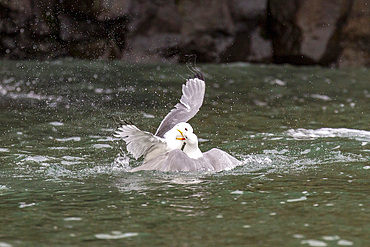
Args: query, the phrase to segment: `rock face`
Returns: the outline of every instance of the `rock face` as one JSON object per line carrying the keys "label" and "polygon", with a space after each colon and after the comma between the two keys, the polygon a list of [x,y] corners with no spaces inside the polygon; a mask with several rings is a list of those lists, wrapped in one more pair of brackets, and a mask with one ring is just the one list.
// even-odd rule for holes
{"label": "rock face", "polygon": [[344,24],[351,9],[352,1],[346,0],[325,0],[327,1],[309,0],[287,0],[285,1],[269,0],[269,8],[271,16],[270,27],[275,37],[273,38],[274,54],[274,61],[279,62],[301,64],[319,64],[326,65],[336,62],[340,52],[340,36]]}
{"label": "rock face", "polygon": [[210,0],[199,1],[191,0],[36,0],[0,0],[0,57],[11,59],[26,59],[30,58],[47,59],[68,56],[90,59],[118,59],[137,62],[183,62],[190,61],[213,62],[226,62],[245,61],[261,63],[290,63],[300,65],[317,64],[327,66],[370,66],[370,4],[368,0],[223,0],[216,1]]}
{"label": "rock face", "polygon": [[342,37],[339,42],[340,42],[341,51],[337,62],[341,67],[346,66],[364,66],[370,67],[370,1],[366,0],[358,0],[353,2],[350,13],[348,15],[346,23],[344,23],[341,35]]}

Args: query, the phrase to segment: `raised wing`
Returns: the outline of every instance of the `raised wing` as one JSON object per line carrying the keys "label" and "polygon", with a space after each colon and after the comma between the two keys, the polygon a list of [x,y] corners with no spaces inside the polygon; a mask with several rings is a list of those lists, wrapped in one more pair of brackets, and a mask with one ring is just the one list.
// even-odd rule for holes
{"label": "raised wing", "polygon": [[205,91],[205,83],[202,76],[200,74],[199,78],[189,79],[187,80],[185,85],[182,86],[182,95],[179,103],[176,104],[174,109],[172,109],[162,121],[155,134],[157,136],[163,138],[165,133],[172,129],[176,124],[182,122],[186,122],[196,115],[203,102]]}
{"label": "raised wing", "polygon": [[146,159],[154,153],[161,153],[166,152],[166,144],[164,139],[158,137],[148,132],[142,131],[133,125],[122,125],[114,134],[115,137],[121,138],[126,142],[127,146],[127,151],[132,154],[136,160],[142,156]]}

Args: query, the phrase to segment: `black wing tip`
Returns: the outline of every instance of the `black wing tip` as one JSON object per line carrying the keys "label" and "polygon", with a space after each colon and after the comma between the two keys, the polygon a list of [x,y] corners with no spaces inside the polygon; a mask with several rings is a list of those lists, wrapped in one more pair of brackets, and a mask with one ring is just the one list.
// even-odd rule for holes
{"label": "black wing tip", "polygon": [[121,125],[128,125],[126,126],[130,125],[134,125],[134,123],[130,120],[122,119],[118,119],[120,120],[119,123]]}
{"label": "black wing tip", "polygon": [[204,81],[204,76],[202,72],[198,71],[194,74],[194,80],[196,78]]}
{"label": "black wing tip", "polygon": [[110,116],[111,120],[112,118],[116,125],[118,125],[119,125],[119,126],[123,124],[126,125],[134,125],[134,123],[130,120],[122,119],[119,117],[112,115],[114,116]]}
{"label": "black wing tip", "polygon": [[134,125],[134,124],[131,120],[127,121],[128,120],[123,120],[122,122],[127,125]]}

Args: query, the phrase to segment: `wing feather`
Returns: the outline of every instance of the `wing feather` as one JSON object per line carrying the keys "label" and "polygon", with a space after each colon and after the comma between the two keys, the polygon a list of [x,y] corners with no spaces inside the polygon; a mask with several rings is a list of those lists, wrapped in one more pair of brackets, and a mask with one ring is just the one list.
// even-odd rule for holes
{"label": "wing feather", "polygon": [[163,139],[156,136],[148,132],[142,131],[133,125],[123,125],[116,130],[113,136],[121,138],[126,142],[127,147],[127,151],[132,154],[135,159],[137,159],[144,156],[144,158],[152,152],[156,151],[160,153],[166,151],[166,143]]}
{"label": "wing feather", "polygon": [[157,136],[163,138],[165,133],[171,129],[178,123],[182,122],[186,122],[196,115],[203,102],[205,91],[205,84],[204,80],[197,78],[192,79],[188,79],[185,84],[182,85],[182,95],[179,103],[176,104],[174,108],[170,111],[162,121],[155,134]]}

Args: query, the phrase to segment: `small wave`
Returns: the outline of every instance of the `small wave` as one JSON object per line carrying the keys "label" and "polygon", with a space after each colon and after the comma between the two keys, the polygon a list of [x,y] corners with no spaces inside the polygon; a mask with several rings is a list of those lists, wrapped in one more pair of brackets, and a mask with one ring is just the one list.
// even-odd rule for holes
{"label": "small wave", "polygon": [[29,162],[29,161],[33,162],[37,162],[37,163],[49,161],[50,159],[49,157],[38,155],[34,156],[29,156],[22,160],[25,162]]}
{"label": "small wave", "polygon": [[56,121],[52,122],[51,122],[48,124],[55,126],[63,126],[64,124],[64,123]]}
{"label": "small wave", "polygon": [[128,171],[132,169],[134,167],[131,167],[129,163],[130,163],[130,158],[124,153],[122,153],[117,156],[113,163],[113,168],[116,170],[121,170]]}
{"label": "small wave", "polygon": [[331,98],[330,97],[326,95],[316,94],[311,94],[311,96],[310,94],[311,98],[318,99],[324,101],[331,101]]}
{"label": "small wave", "polygon": [[112,146],[108,144],[94,144],[92,147],[96,149],[101,149],[112,148]]}
{"label": "small wave", "polygon": [[0,185],[0,191],[3,190],[7,190],[8,188],[4,185]]}
{"label": "small wave", "polygon": [[336,137],[343,138],[347,138],[354,139],[360,141],[370,141],[370,131],[361,130],[344,128],[330,128],[310,129],[306,129],[300,128],[298,129],[291,129],[287,131],[286,132],[287,135],[292,137],[295,139],[299,140],[303,139],[307,139],[311,140],[321,138],[332,138]]}
{"label": "small wave", "polygon": [[107,234],[103,233],[95,234],[95,237],[99,239],[111,240],[114,239],[120,239],[132,237],[137,236],[140,234],[136,232],[131,232],[123,233],[119,231],[112,231],[112,234]]}
{"label": "small wave", "polygon": [[81,141],[81,137],[70,137],[68,138],[55,138],[56,141],[62,142],[73,141],[78,142],[76,141]]}

